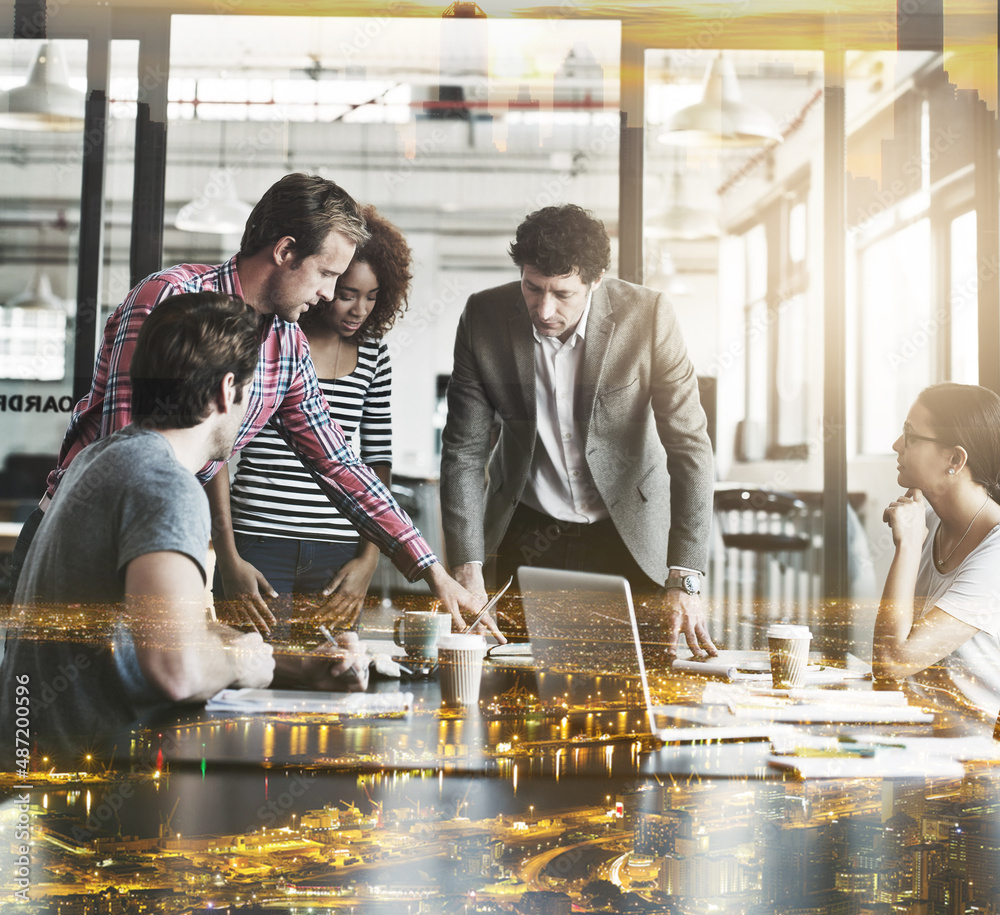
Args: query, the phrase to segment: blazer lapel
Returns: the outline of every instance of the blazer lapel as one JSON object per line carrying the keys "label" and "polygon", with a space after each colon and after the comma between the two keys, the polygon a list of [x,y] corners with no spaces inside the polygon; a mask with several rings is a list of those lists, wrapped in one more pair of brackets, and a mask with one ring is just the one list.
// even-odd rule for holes
{"label": "blazer lapel", "polygon": [[507,326],[509,352],[512,354],[514,375],[508,388],[512,402],[520,399],[519,407],[523,410],[522,415],[534,426],[536,421],[534,337],[532,331],[532,327],[523,298],[518,290],[510,305],[511,312]]}
{"label": "blazer lapel", "polygon": [[588,319],[584,344],[584,353],[578,383],[578,394],[575,405],[576,421],[584,424],[585,436],[592,416],[597,390],[600,384],[605,361],[612,339],[615,327],[610,299],[607,293],[606,284],[602,283],[593,293]]}

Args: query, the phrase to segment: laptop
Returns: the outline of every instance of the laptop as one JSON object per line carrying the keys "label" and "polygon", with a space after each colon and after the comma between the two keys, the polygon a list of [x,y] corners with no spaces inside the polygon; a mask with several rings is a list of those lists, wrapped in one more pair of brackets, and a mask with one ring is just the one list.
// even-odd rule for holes
{"label": "laptop", "polygon": [[539,698],[546,704],[571,704],[579,707],[586,701],[593,703],[621,701],[621,692],[628,691],[629,697],[650,706],[648,681],[640,641],[639,627],[628,581],[619,576],[522,566],[517,573],[526,627],[538,676]]}
{"label": "laptop", "polygon": [[[717,696],[658,665],[648,670],[643,650],[662,658],[667,636],[652,612],[638,620],[628,580],[618,576],[521,566],[518,571],[525,621],[538,673],[539,697],[546,703],[591,707],[604,701],[621,701],[623,694],[644,704],[651,733],[665,741],[680,742],[739,740],[773,740],[789,734],[797,723],[927,723],[933,716],[904,703],[860,703],[847,692],[825,694],[820,705],[813,694],[779,699],[752,696],[735,683],[732,696]],[[755,662],[767,665],[766,652],[755,652]]]}

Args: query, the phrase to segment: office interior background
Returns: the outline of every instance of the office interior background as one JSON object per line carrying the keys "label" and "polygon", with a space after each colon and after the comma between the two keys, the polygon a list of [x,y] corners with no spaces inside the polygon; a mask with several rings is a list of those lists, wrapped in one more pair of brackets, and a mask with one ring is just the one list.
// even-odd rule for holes
{"label": "office interior background", "polygon": [[[927,384],[950,379],[1000,388],[996,3],[901,0],[895,2],[577,3],[525,8],[506,1],[451,4],[183,0],[176,3],[19,0],[0,4],[0,92],[30,83],[60,82],[61,121],[0,117],[0,493],[13,521],[36,500],[66,427],[69,406],[88,387],[99,330],[134,282],[164,265],[220,262],[236,251],[249,206],[281,175],[297,170],[329,177],[400,225],[414,252],[410,310],[387,337],[393,358],[395,474],[434,486],[454,330],[469,293],[517,278],[505,249],[524,215],[549,203],[578,202],[603,219],[613,239],[611,274],[665,291],[677,309],[710,418],[719,484],[746,484],[747,491],[793,491],[805,500],[812,567],[810,601],[852,599],[852,646],[862,654],[871,631],[870,600],[878,595],[892,552],[881,511],[897,492],[892,447],[912,399]],[[740,96],[745,131],[722,138],[683,119],[720,86]]]}

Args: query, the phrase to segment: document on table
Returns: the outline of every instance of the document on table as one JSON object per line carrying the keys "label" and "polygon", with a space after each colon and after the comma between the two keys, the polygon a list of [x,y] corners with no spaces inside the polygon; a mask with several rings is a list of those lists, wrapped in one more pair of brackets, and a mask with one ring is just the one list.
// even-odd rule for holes
{"label": "document on table", "polygon": [[662,741],[674,743],[697,743],[719,741],[773,741],[781,737],[789,738],[796,731],[791,725],[768,722],[754,722],[749,724],[723,707],[668,705],[664,706],[650,706],[649,711],[651,732]]}
{"label": "document on table", "polygon": [[839,724],[860,723],[915,724],[931,723],[934,717],[933,713],[907,704],[905,695],[895,691],[866,692],[850,690],[823,690],[806,688],[799,690],[759,690],[745,684],[707,684],[701,699],[706,706],[723,708],[738,721],[745,723],[760,721],[806,724]]}
{"label": "document on table", "polygon": [[413,708],[413,692],[355,693],[241,688],[237,689],[224,689],[207,701],[206,708],[211,711],[258,712],[290,712],[336,714],[354,717],[406,714]]}
{"label": "document on table", "polygon": [[907,749],[893,747],[878,750],[871,755],[861,755],[850,750],[823,752],[812,752],[802,755],[776,755],[768,758],[768,764],[774,768],[795,771],[801,778],[833,778],[906,777],[961,779],[965,773],[963,765],[955,759],[942,755],[915,753]]}
{"label": "document on table", "polygon": [[[672,671],[697,674],[701,676],[722,678],[728,681],[771,683],[769,655],[765,650],[722,650],[716,657],[700,660],[682,655],[670,665]],[[805,672],[805,682],[813,685],[836,683],[854,679],[862,679],[870,676],[870,667],[856,658],[849,658],[844,667],[821,663],[810,663]]]}

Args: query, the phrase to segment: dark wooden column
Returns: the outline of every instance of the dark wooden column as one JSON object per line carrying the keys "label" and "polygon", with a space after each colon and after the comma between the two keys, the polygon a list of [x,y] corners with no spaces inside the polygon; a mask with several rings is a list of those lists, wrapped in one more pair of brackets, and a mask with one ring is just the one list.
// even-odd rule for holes
{"label": "dark wooden column", "polygon": [[166,150],[166,123],[152,118],[149,103],[139,102],[137,107],[130,252],[130,284],[134,286],[148,275],[159,270],[162,263]]}
{"label": "dark wooden column", "polygon": [[88,96],[86,102],[82,146],[80,216],[76,296],[77,308],[74,332],[73,379],[73,395],[75,402],[85,396],[91,386],[100,329],[100,296],[104,238],[104,190],[108,117],[108,93],[110,58],[110,37],[106,25],[96,18],[88,42],[87,65]]}
{"label": "dark wooden column", "polygon": [[1000,230],[998,210],[1000,195],[997,172],[998,128],[997,115],[981,100],[976,103],[974,111],[974,180],[976,207],[978,298],[978,356],[980,384],[1000,393]]}
{"label": "dark wooden column", "polygon": [[164,229],[167,116],[167,88],[169,65],[169,14],[160,21],[152,20],[147,16],[137,18],[135,26],[140,36],[139,70],[140,92],[137,107],[130,254],[130,277],[132,286],[162,267],[163,233]]}
{"label": "dark wooden column", "polygon": [[14,16],[13,39],[45,39],[47,35],[47,17],[46,0],[15,0],[14,7]]}
{"label": "dark wooden column", "polygon": [[635,36],[627,36],[623,27],[621,58],[622,83],[621,94],[619,169],[619,218],[618,222],[619,252],[618,277],[627,281],[641,284],[643,280],[643,239],[642,235],[643,213],[642,209],[644,154],[644,46]]}
{"label": "dark wooden column", "polygon": [[822,438],[824,483],[823,506],[823,595],[828,600],[838,600],[848,596],[846,394],[846,309],[845,280],[846,222],[845,177],[846,159],[844,61],[843,50],[827,50],[824,62],[825,83],[824,94],[824,383]]}
{"label": "dark wooden column", "polygon": [[105,91],[97,89],[91,91],[86,103],[83,143],[77,288],[77,311],[75,325],[73,372],[73,397],[76,402],[87,394],[91,386],[96,354],[100,313],[100,277],[103,258],[103,213],[108,101]]}

